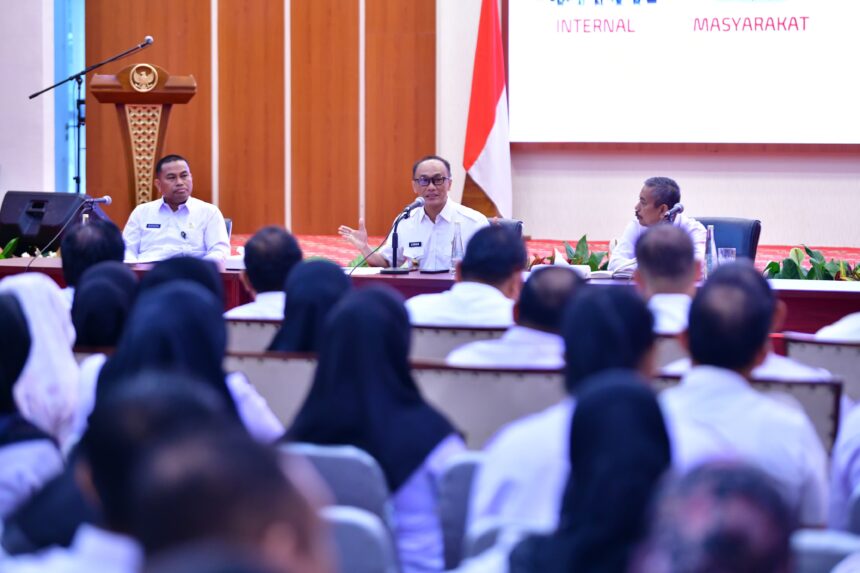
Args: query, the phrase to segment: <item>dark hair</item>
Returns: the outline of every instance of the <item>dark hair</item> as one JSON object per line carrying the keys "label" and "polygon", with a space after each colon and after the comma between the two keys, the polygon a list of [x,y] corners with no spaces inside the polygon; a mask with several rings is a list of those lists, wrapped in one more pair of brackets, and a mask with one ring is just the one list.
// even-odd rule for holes
{"label": "dark hair", "polygon": [[104,261],[115,261],[122,262],[124,258],[125,246],[121,232],[115,224],[109,221],[95,218],[91,218],[87,224],[75,224],[66,232],[62,240],[61,245],[63,277],[68,286],[75,287],[84,271],[97,263]]}
{"label": "dark hair", "polygon": [[568,302],[571,298],[584,283],[583,279],[572,269],[564,267],[550,267],[539,269],[531,273],[524,285],[520,294],[518,310],[518,323],[527,326],[550,332],[560,333],[563,313]]}
{"label": "dark hair", "polygon": [[91,469],[93,483],[98,494],[108,525],[114,530],[127,531],[133,514],[128,491],[135,472],[135,464],[146,448],[156,440],[179,435],[185,432],[236,424],[228,414],[225,402],[215,391],[191,377],[163,371],[158,372],[148,371],[128,379],[120,386],[96,402],[81,443],[81,453]]}
{"label": "dark hair", "polygon": [[112,347],[117,345],[134,302],[138,288],[138,279],[128,266],[116,261],[104,261],[93,266],[82,275],[75,291],[71,312],[76,334],[76,345],[84,347]]}
{"label": "dark hair", "polygon": [[692,274],[694,266],[694,246],[687,232],[680,228],[673,225],[659,224],[647,228],[644,234],[637,241],[635,247],[635,256],[638,262],[638,268],[647,278],[674,281],[688,279]]}
{"label": "dark hair", "polygon": [[449,178],[451,175],[451,167],[449,162],[445,159],[439,156],[435,155],[428,155],[423,157],[418,160],[413,164],[412,173],[413,178],[415,177],[418,167],[424,162],[432,160],[436,160],[442,162],[446,168]]}
{"label": "dark hair", "polygon": [[504,226],[496,225],[480,228],[471,238],[466,246],[465,254],[461,264],[461,276],[464,281],[482,282],[494,286],[501,284],[514,273],[525,269],[527,256],[525,244],[517,232]]}
{"label": "dark hair", "polygon": [[224,297],[224,289],[222,280],[216,264],[211,261],[188,256],[181,256],[172,258],[159,262],[149,271],[145,274],[140,284],[140,294],[166,283],[178,280],[189,280],[202,286],[215,295],[219,302],[223,305]]}
{"label": "dark hair", "polygon": [[680,188],[676,182],[672,179],[667,177],[653,177],[648,179],[644,182],[644,186],[652,190],[655,198],[655,207],[664,204],[671,208],[675,206],[680,200]]}
{"label": "dark hair", "polygon": [[621,287],[586,287],[569,302],[563,318],[562,333],[565,343],[566,371],[566,389],[572,394],[578,391],[583,381],[591,375],[610,369],[637,369],[645,356],[653,347],[655,339],[653,332],[653,317],[646,304],[633,289]]}
{"label": "dark hair", "polygon": [[138,465],[130,496],[134,508],[131,533],[139,540],[150,555],[185,544],[207,540],[243,546],[258,545],[268,527],[275,523],[288,523],[297,536],[299,548],[308,550],[314,530],[308,527],[309,521],[314,519],[312,507],[287,477],[274,450],[241,433],[221,431],[189,434],[180,439],[165,441],[151,450]]}
{"label": "dark hair", "polygon": [[[694,573],[708,571],[730,571],[738,573],[775,573],[789,570],[790,552],[790,537],[798,522],[772,481],[768,476],[753,467],[736,463],[718,462],[697,467],[676,482],[668,484],[661,493],[650,541],[650,551],[659,555],[659,561],[667,560],[668,570]],[[688,527],[691,512],[702,522],[695,528]],[[761,530],[762,524],[767,527],[766,533]]]}
{"label": "dark hair", "polygon": [[13,393],[13,388],[25,365],[30,352],[31,340],[27,320],[22,308],[16,297],[10,293],[2,293],[0,299],[0,414],[10,414],[18,412]]}
{"label": "dark hair", "polygon": [[165,551],[154,558],[148,558],[143,573],[274,573],[274,571],[257,556],[252,548],[237,547],[232,545],[225,545],[215,540],[208,540]]}
{"label": "dark hair", "polygon": [[302,260],[302,251],[296,239],[282,227],[274,226],[267,226],[256,232],[248,241],[245,246],[244,260],[247,274],[253,288],[258,292],[265,292],[282,291],[287,277],[296,264]]}
{"label": "dark hair", "polygon": [[740,370],[750,366],[756,355],[767,341],[776,305],[775,298],[766,280],[751,264],[737,262],[732,264],[719,267],[698,291],[690,307],[688,333],[690,352],[695,363],[720,367],[732,370]]}
{"label": "dark hair", "polygon": [[160,174],[164,165],[170,163],[180,161],[184,161],[188,166],[190,171],[190,164],[187,159],[179,155],[175,154],[170,154],[165,156],[158,160],[156,164],[155,171],[156,177]]}

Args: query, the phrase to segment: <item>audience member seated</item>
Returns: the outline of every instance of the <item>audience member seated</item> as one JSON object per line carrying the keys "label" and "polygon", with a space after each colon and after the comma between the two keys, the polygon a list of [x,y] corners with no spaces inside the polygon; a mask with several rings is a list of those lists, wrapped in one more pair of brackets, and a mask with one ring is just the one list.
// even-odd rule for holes
{"label": "audience member seated", "polygon": [[252,435],[260,441],[273,441],[283,434],[284,427],[275,416],[264,399],[241,373],[224,373],[223,364],[226,348],[226,329],[220,302],[200,285],[187,281],[173,281],[142,292],[133,309],[115,352],[107,361],[99,374],[96,390],[96,404],[107,391],[121,383],[123,379],[148,367],[178,372],[201,379],[219,392]]}
{"label": "audience member seated", "polygon": [[441,571],[443,567],[443,538],[437,510],[437,490],[442,471],[451,457],[465,450],[464,442],[447,419],[424,401],[412,377],[408,360],[411,332],[407,314],[399,295],[387,288],[369,287],[349,293],[337,306],[327,322],[312,388],[287,435],[289,441],[331,445],[353,445],[366,451],[379,462],[392,495],[396,544],[404,573]]}
{"label": "audience member seated", "polygon": [[325,321],[336,304],[352,287],[352,283],[340,267],[328,260],[312,260],[299,263],[291,273],[286,282],[286,302],[282,311],[283,323],[270,345],[269,350],[288,352],[304,352],[317,353],[321,345]]}
{"label": "audience member seated", "polygon": [[68,307],[59,288],[53,280],[40,273],[24,273],[0,279],[0,293],[8,293],[15,296],[23,309],[28,325],[31,340],[31,347],[26,364],[14,387],[14,397],[20,414],[37,427],[52,436],[63,449],[72,435],[75,414],[79,404],[79,369],[71,350],[76,339]]}
{"label": "audience member seated", "polygon": [[[226,405],[218,395],[201,384],[163,372],[150,372],[126,381],[95,407],[81,446],[81,455],[75,471],[77,484],[90,502],[100,510],[102,517],[98,525],[80,524],[69,548],[54,547],[38,553],[5,560],[2,566],[4,573],[35,573],[44,571],[118,573],[138,573],[143,561],[142,548],[129,534],[133,509],[129,492],[136,465],[147,447],[159,440],[167,440],[188,432],[231,425]],[[61,516],[65,507],[54,507],[54,511]]]}
{"label": "audience member seated", "polygon": [[633,573],[708,573],[712,572],[787,573],[792,570],[790,540],[796,521],[768,476],[748,466],[724,463],[701,466],[674,483],[670,483],[661,494],[647,544],[633,569]]}
{"label": "audience member seated", "polygon": [[690,305],[696,290],[696,282],[701,272],[701,263],[694,258],[694,248],[688,234],[680,228],[669,225],[657,225],[646,230],[636,243],[635,251],[638,267],[634,274],[634,278],[654,317],[654,330],[657,335],[676,335],[686,330]]}
{"label": "audience member seated", "polygon": [[76,224],[66,231],[61,243],[61,250],[63,278],[67,286],[63,291],[68,307],[71,307],[74,296],[74,292],[79,280],[87,269],[100,262],[107,261],[116,261],[121,263],[124,257],[125,245],[119,228],[110,221],[92,217],[87,224]]}
{"label": "audience member seated", "polygon": [[584,287],[583,291],[574,296],[564,314],[562,329],[565,347],[565,388],[570,397],[544,411],[511,423],[500,430],[485,448],[485,458],[476,476],[471,495],[468,522],[470,528],[485,518],[498,518],[526,523],[543,528],[556,527],[565,485],[570,471],[567,454],[570,422],[582,383],[588,377],[606,370],[620,368],[636,370],[647,378],[653,375],[654,334],[652,317],[644,302],[632,289]]}
{"label": "audience member seated", "polygon": [[216,264],[210,261],[184,256],[179,256],[159,262],[142,277],[140,284],[140,293],[169,282],[180,280],[188,280],[198,284],[210,292],[223,304],[224,298],[224,286]]}
{"label": "audience member seated", "polygon": [[828,520],[828,524],[832,529],[847,530],[849,526],[849,518],[851,510],[850,500],[860,484],[860,408],[855,407],[849,410],[843,410],[837,438],[832,453],[830,472],[830,504]]}
{"label": "audience member seated", "polygon": [[269,226],[261,229],[250,238],[244,248],[244,259],[245,269],[240,276],[241,282],[254,300],[249,303],[228,310],[224,316],[228,319],[280,319],[284,314],[285,293],[284,286],[292,270],[302,259],[302,251],[296,239],[281,226]]}
{"label": "audience member seated", "polygon": [[585,384],[569,432],[569,457],[571,472],[566,488],[556,531],[549,535],[532,536],[519,543],[510,553],[510,573],[592,572],[625,573],[637,547],[647,532],[647,512],[659,481],[671,464],[670,443],[658,403],[646,381],[631,371],[611,371],[597,376]]}
{"label": "audience member seated", "polygon": [[628,270],[632,272],[637,266],[635,251],[635,245],[646,229],[667,222],[683,230],[690,238],[694,246],[696,259],[702,262],[704,258],[707,233],[703,225],[696,220],[682,213],[676,215],[673,222],[667,221],[668,212],[681,201],[680,188],[674,180],[666,177],[652,177],[645,181],[634,210],[636,220],[629,223],[610,256],[607,268],[611,271]]}
{"label": "audience member seated", "polygon": [[166,441],[152,449],[139,466],[128,496],[131,500],[130,530],[143,546],[148,561],[184,546],[204,542],[238,548],[255,555],[275,573],[328,573],[334,570],[327,536],[314,508],[285,474],[273,449],[255,443],[249,436],[234,432],[196,432],[176,440]]}
{"label": "audience member seated", "polygon": [[148,560],[144,573],[279,573],[264,564],[262,559],[256,554],[215,542],[198,543],[165,552],[154,559]]}
{"label": "audience member seated", "polygon": [[524,241],[514,230],[505,227],[493,225],[477,231],[467,245],[464,258],[458,265],[454,284],[451,289],[442,293],[418,295],[407,300],[406,305],[412,325],[479,327],[510,327],[513,323],[513,307],[522,287],[522,272],[525,268],[527,256]]}
{"label": "audience member seated", "polygon": [[564,267],[548,267],[532,272],[524,285],[520,294],[516,323],[500,339],[472,342],[453,350],[446,359],[449,365],[462,367],[535,368],[560,369],[564,366],[564,342],[560,334],[563,311],[567,303],[584,281],[572,269]]}
{"label": "audience member seated", "polygon": [[[744,260],[720,267],[721,272],[710,277],[707,282],[723,283],[732,286],[742,283],[761,300],[763,305],[770,309],[769,332],[779,332],[784,324],[787,312],[786,304],[778,299],[768,283],[752,265]],[[769,340],[765,341],[767,351],[762,362],[757,364],[751,373],[751,378],[805,381],[819,381],[833,378],[832,374],[825,369],[809,366],[787,357],[779,355],[772,351]],[[662,369],[663,373],[673,375],[682,375],[689,371],[692,365],[690,358],[683,358],[669,364]]]}
{"label": "audience member seated", "polygon": [[17,299],[12,294],[0,294],[0,522],[48,481],[61,472],[63,467],[62,457],[53,439],[20,415],[13,393],[14,386],[24,368],[31,346],[31,340],[25,316]]}
{"label": "audience member seated", "polygon": [[860,342],[860,311],[846,316],[834,323],[824,327],[817,331],[816,336],[820,340],[844,342]]}
{"label": "audience member seated", "polygon": [[812,526],[824,524],[827,510],[826,455],[812,424],[802,409],[785,403],[754,390],[748,382],[756,366],[762,363],[769,350],[768,336],[774,313],[775,300],[765,279],[750,266],[735,264],[718,268],[697,294],[691,306],[688,332],[684,335],[691,354],[693,367],[683,378],[679,386],[665,390],[661,397],[673,439],[676,465],[682,472],[713,459],[738,459],[756,465],[776,481],[790,506],[797,511],[803,524]]}

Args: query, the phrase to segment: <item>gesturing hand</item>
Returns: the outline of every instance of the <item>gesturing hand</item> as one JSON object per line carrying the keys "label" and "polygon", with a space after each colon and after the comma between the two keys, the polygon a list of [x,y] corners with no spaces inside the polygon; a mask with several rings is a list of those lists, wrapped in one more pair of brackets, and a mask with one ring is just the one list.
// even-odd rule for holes
{"label": "gesturing hand", "polygon": [[364,219],[360,218],[359,221],[357,230],[344,225],[341,225],[338,229],[338,233],[345,239],[358,249],[361,250],[367,248],[368,234],[365,225]]}

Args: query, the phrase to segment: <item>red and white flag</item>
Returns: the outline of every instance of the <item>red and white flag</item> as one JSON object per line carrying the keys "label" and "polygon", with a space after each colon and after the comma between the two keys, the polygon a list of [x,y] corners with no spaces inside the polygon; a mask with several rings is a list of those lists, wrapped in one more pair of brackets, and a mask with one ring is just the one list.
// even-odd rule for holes
{"label": "red and white flag", "polygon": [[464,168],[493,202],[503,217],[512,217],[512,185],[506,85],[504,54],[498,6],[498,0],[482,0],[480,19],[472,81],[471,94],[464,152]]}

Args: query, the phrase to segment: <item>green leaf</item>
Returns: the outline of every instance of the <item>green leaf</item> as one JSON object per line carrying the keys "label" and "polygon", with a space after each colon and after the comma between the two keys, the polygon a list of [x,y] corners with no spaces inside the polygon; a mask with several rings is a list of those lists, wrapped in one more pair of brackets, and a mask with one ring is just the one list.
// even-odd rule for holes
{"label": "green leaf", "polygon": [[[795,263],[798,270],[802,267],[802,263],[805,257],[802,250],[798,248],[791,248],[789,255],[789,259],[785,260],[791,260]],[[785,265],[783,265],[783,269],[785,270]]]}
{"label": "green leaf", "polygon": [[575,258],[575,251],[571,245],[566,241],[564,241],[563,244],[565,248],[566,257],[569,261],[573,262]]}
{"label": "green leaf", "polygon": [[577,261],[575,264],[585,264],[588,259],[588,251],[587,236],[583,235],[576,245],[575,253],[575,257]]}
{"label": "green leaf", "polygon": [[[781,276],[776,278],[793,279],[802,279],[801,273],[801,269],[795,259],[789,258],[783,260]],[[799,250],[797,249],[793,249],[792,251]]]}
{"label": "green leaf", "polygon": [[766,278],[770,279],[775,278],[779,275],[781,268],[779,263],[775,261],[770,261],[766,266],[764,270]]}
{"label": "green leaf", "polygon": [[835,278],[840,271],[840,263],[838,263],[834,260],[832,260],[824,264],[824,268],[826,269],[829,274]]}
{"label": "green leaf", "polygon": [[806,245],[802,245],[805,252],[810,258],[813,261],[817,261],[823,263],[825,262],[824,254],[819,251],[812,250],[808,247]]}
{"label": "green leaf", "polygon": [[[601,267],[601,262],[607,257],[608,253],[609,252],[601,251],[596,251],[591,255],[597,258],[597,270],[599,270],[600,265]],[[607,259],[607,263],[608,265],[608,261]]]}
{"label": "green leaf", "polygon": [[8,242],[0,254],[0,259],[4,259],[9,258],[14,254],[16,248],[19,241],[19,237],[15,237]]}
{"label": "green leaf", "polygon": [[369,266],[366,260],[363,260],[363,256],[359,256],[348,263],[347,262],[347,267],[354,267],[356,266],[365,267]]}
{"label": "green leaf", "polygon": [[608,270],[608,258],[599,268],[598,270]]}

